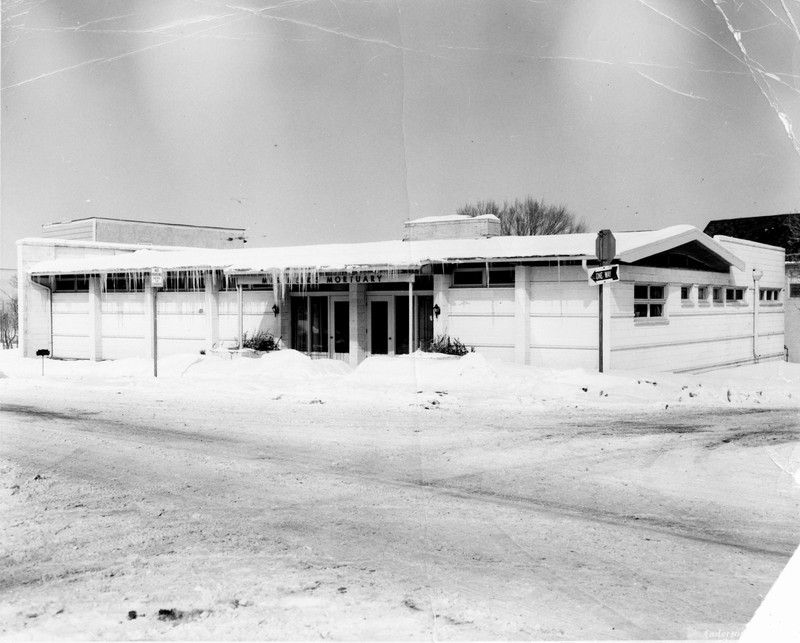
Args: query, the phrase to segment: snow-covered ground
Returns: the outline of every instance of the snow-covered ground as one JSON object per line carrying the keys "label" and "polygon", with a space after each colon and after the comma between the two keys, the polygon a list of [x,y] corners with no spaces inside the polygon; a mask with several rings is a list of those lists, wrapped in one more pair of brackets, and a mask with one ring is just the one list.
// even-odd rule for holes
{"label": "snow-covered ground", "polygon": [[[284,350],[257,358],[183,355],[160,359],[157,380],[150,360],[91,362],[21,359],[17,351],[0,351],[0,396],[4,427],[0,441],[0,508],[3,512],[0,632],[12,638],[451,638],[678,638],[741,630],[788,560],[800,533],[800,365],[774,362],[697,375],[632,372],[559,371],[490,362],[477,353],[458,358],[421,354],[399,358],[372,357],[357,368]],[[778,594],[770,594],[746,635],[775,637],[775,622],[800,635],[796,618]],[[155,619],[159,608],[181,609],[183,619]],[[796,579],[781,577],[777,593],[797,591]],[[130,609],[143,615],[128,621]]]}
{"label": "snow-covered ground", "polygon": [[478,395],[482,405],[504,406],[510,403],[547,408],[567,405],[581,407],[651,406],[655,408],[671,405],[800,407],[800,364],[772,361],[698,375],[618,371],[602,374],[581,369],[555,370],[489,361],[477,352],[460,358],[424,353],[398,357],[371,357],[354,370],[342,361],[312,360],[297,351],[283,350],[252,357],[185,354],[159,359],[157,379],[153,377],[152,360],[130,359],[103,362],[21,359],[17,350],[0,351],[0,378],[9,378],[27,386],[39,380],[49,386],[71,387],[81,383],[223,393],[227,396],[247,398],[255,391],[273,390],[295,399],[329,395],[341,400],[363,401],[367,391],[371,399],[405,403],[408,396],[444,390],[467,403]]}

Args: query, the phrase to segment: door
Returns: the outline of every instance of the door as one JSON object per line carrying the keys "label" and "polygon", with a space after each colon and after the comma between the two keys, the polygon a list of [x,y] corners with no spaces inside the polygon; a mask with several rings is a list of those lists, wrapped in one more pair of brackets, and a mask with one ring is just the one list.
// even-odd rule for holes
{"label": "door", "polygon": [[394,325],[395,351],[397,355],[409,353],[409,333],[408,296],[397,295],[394,300],[395,321]]}
{"label": "door", "polygon": [[421,295],[416,298],[416,313],[417,331],[415,334],[415,342],[418,348],[427,349],[430,345],[433,338],[433,296],[427,295]]}
{"label": "door", "polygon": [[372,299],[369,303],[370,312],[369,317],[370,324],[368,328],[370,352],[374,355],[387,355],[393,353],[394,348],[389,324],[391,316],[390,301],[388,297]]}
{"label": "door", "polygon": [[349,360],[350,336],[349,303],[349,299],[339,299],[331,297],[332,314],[331,325],[332,358],[345,361]]}
{"label": "door", "polygon": [[308,296],[309,306],[309,355],[313,358],[329,358],[329,331],[328,296]]}

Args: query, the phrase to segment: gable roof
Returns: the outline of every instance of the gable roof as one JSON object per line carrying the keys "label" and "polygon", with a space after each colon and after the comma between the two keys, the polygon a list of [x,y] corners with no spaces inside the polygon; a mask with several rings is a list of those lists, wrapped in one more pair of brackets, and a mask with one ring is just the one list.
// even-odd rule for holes
{"label": "gable roof", "polygon": [[[542,236],[500,236],[472,239],[447,239],[379,242],[237,249],[201,249],[162,251],[146,249],[131,253],[46,261],[34,265],[28,272],[37,275],[78,273],[143,272],[158,267],[170,270],[221,270],[228,274],[279,273],[288,276],[293,273],[364,270],[413,270],[427,264],[527,260],[595,260],[595,233]],[[744,263],[738,257],[693,226],[681,225],[654,231],[616,232],[617,261],[630,263],[695,241],[727,265],[744,270]]]}

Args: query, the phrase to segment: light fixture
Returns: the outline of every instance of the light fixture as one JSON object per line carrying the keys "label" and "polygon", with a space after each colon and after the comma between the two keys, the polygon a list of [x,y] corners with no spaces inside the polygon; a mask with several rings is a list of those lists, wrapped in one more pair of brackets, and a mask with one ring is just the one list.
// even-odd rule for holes
{"label": "light fixture", "polygon": [[441,309],[438,304],[435,304],[433,307],[433,312],[436,318],[438,318],[441,312]]}
{"label": "light fixture", "polygon": [[273,304],[272,309],[273,312],[275,317],[279,316],[280,310],[277,304]]}

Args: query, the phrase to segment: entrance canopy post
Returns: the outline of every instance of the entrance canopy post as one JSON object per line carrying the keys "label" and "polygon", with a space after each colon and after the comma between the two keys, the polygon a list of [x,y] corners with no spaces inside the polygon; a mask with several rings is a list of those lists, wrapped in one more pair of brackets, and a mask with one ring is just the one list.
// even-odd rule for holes
{"label": "entrance canopy post", "polygon": [[408,308],[408,337],[409,355],[413,354],[413,327],[414,329],[413,320],[413,282],[411,279],[408,284],[408,294],[409,301]]}
{"label": "entrance canopy post", "polygon": [[241,353],[243,346],[243,292],[241,283],[237,283],[237,304],[238,326],[238,349]]}

